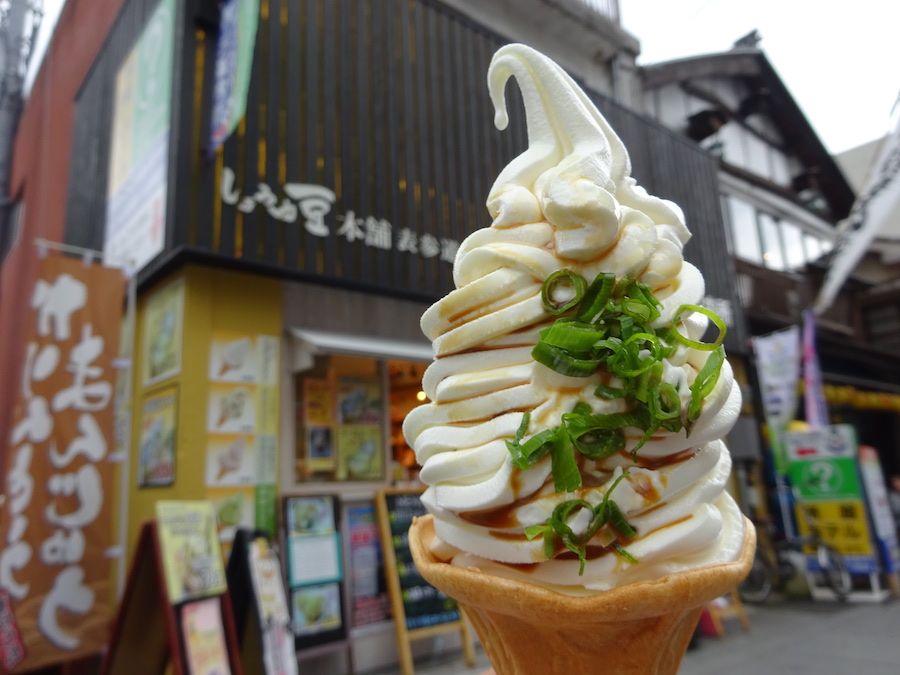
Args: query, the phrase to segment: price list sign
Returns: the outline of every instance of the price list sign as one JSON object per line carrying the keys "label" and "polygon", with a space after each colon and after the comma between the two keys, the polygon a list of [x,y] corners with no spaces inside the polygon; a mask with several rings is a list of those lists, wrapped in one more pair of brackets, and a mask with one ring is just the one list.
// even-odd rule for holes
{"label": "price list sign", "polygon": [[386,496],[387,513],[390,526],[391,545],[396,563],[396,573],[398,578],[407,629],[413,629],[460,620],[459,611],[455,601],[430,585],[421,577],[413,563],[408,541],[408,530],[414,518],[427,514],[418,494],[395,494]]}

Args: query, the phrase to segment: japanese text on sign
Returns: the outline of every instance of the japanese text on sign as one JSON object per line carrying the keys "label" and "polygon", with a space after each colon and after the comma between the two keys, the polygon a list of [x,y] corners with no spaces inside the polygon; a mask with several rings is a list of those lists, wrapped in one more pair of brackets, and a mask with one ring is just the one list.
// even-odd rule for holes
{"label": "japanese text on sign", "polygon": [[107,560],[109,521],[108,504],[112,472],[107,456],[108,440],[112,422],[113,367],[124,282],[120,271],[88,267],[79,261],[64,259],[44,260],[31,300],[35,326],[26,347],[18,405],[9,439],[10,445],[0,556],[0,589],[8,595],[13,622],[21,628],[28,668],[52,662],[54,649],[61,653],[100,649],[104,626],[96,636],[73,626],[71,616],[83,618],[108,610],[105,594],[110,571],[99,564]]}
{"label": "japanese text on sign", "polygon": [[[302,216],[304,229],[311,235],[324,238],[333,234],[325,221],[336,199],[335,193],[326,187],[312,184],[286,183],[281,187],[286,196],[279,198],[267,183],[260,182],[253,194],[241,192],[235,185],[235,172],[226,166],[222,173],[220,192],[222,201],[245,214],[253,213],[258,206],[264,208],[272,218],[287,223],[294,223]],[[338,226],[335,235],[351,243],[359,241],[366,246],[382,250],[396,250],[428,259],[437,257],[441,261],[453,263],[459,246],[458,241],[448,238],[439,238],[427,233],[420,234],[408,228],[402,228],[395,232],[391,223],[384,219],[378,219],[373,216],[358,217],[352,209],[337,216]]]}

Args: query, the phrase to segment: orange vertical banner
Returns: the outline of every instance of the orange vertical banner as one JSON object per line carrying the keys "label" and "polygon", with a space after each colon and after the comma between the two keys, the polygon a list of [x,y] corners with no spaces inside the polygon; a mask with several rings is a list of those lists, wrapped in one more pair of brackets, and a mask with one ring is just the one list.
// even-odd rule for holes
{"label": "orange vertical banner", "polygon": [[126,280],[122,271],[60,256],[49,256],[40,261],[38,277],[31,299],[26,353],[6,456],[0,524],[0,670],[19,672],[100,652],[108,638],[114,600],[112,582],[112,530],[115,463],[113,438],[115,369]]}

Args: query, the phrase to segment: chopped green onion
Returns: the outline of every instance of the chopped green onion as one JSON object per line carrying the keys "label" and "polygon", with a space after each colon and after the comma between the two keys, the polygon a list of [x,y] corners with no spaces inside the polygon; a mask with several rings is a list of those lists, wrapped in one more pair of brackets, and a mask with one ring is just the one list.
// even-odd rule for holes
{"label": "chopped green onion", "polygon": [[626,520],[625,516],[615,501],[609,500],[608,504],[609,520],[614,529],[618,531],[621,535],[627,539],[632,539],[637,533],[634,527]]}
{"label": "chopped green onion", "polygon": [[580,436],[577,440],[573,438],[573,444],[579,453],[591,459],[598,460],[607,458],[619,452],[625,448],[625,437],[622,429],[601,431],[589,431]]}
{"label": "chopped green onion", "polygon": [[602,273],[597,275],[586,291],[576,318],[580,321],[591,322],[597,319],[606,307],[615,284],[615,275],[610,273]]}
{"label": "chopped green onion", "polygon": [[580,488],[582,484],[581,473],[575,458],[575,451],[570,437],[564,426],[557,430],[555,442],[551,451],[552,469],[554,480],[554,487],[557,492],[571,492]]}
{"label": "chopped green onion", "polygon": [[564,350],[539,341],[532,350],[532,358],[539,363],[563,375],[575,377],[588,377],[596,372],[601,363],[601,359],[586,359],[573,356]]}
{"label": "chopped green onion", "polygon": [[604,338],[604,333],[597,330],[590,324],[571,320],[559,320],[540,332],[541,342],[574,354],[589,353],[596,343]]}
{"label": "chopped green onion", "polygon": [[624,398],[627,394],[626,388],[613,388],[601,383],[596,386],[594,394],[599,397],[611,400]]}
{"label": "chopped green onion", "polygon": [[554,449],[553,448],[556,441],[557,429],[545,429],[534,436],[525,443],[516,445],[514,449],[509,443],[507,445],[513,456],[512,462],[517,468],[526,469],[532,466]]}
{"label": "chopped green onion", "polygon": [[702,409],[703,400],[713,391],[718,381],[722,366],[725,359],[724,348],[720,346],[711,353],[690,387],[691,398],[687,413],[688,422],[692,423],[699,417]]}
{"label": "chopped green onion", "polygon": [[[584,296],[587,284],[583,277],[568,269],[561,269],[551,274],[543,283],[541,293],[544,309],[553,316],[561,315],[578,305]],[[553,295],[558,288],[568,285],[572,292],[572,297],[566,301],[560,302],[554,300]]]}
{"label": "chopped green onion", "polygon": [[[673,317],[670,335],[673,340],[694,349],[706,351],[710,351],[714,350],[722,344],[725,338],[727,331],[727,327],[723,320],[714,312],[710,309],[697,305],[689,304],[685,304],[680,306]],[[718,329],[718,334],[715,341],[711,343],[706,343],[690,339],[679,332],[675,325],[684,312],[694,312],[706,315]]]}
{"label": "chopped green onion", "polygon": [[632,564],[636,564],[640,561],[632,555],[623,547],[619,543],[614,543],[613,547],[617,555]]}

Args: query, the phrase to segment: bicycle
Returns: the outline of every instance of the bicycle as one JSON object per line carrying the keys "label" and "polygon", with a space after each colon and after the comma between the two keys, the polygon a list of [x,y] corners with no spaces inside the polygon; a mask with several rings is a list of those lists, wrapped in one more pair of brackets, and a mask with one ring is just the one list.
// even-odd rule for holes
{"label": "bicycle", "polygon": [[775,590],[784,591],[787,583],[796,576],[804,572],[804,568],[796,565],[791,554],[799,553],[803,555],[805,568],[807,550],[813,548],[815,558],[827,586],[840,602],[846,600],[852,588],[852,580],[844,556],[821,539],[819,529],[810,517],[808,511],[805,507],[802,511],[809,524],[809,535],[789,538],[773,543],[769,531],[773,529],[771,523],[766,524],[766,532],[760,534],[760,540],[750,572],[745,580],[738,589],[742,600],[752,603],[761,603],[766,601]]}

